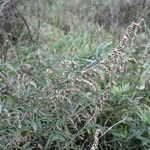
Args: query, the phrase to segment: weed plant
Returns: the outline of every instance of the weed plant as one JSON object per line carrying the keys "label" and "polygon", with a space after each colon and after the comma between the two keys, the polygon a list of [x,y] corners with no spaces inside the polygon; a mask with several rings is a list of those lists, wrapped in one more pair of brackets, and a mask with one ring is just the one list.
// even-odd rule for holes
{"label": "weed plant", "polygon": [[[54,150],[106,150],[116,149],[135,150],[147,150],[150,146],[150,126],[149,85],[149,40],[150,30],[146,20],[139,20],[132,23],[128,22],[127,30],[123,29],[124,34],[120,40],[112,32],[105,29],[105,24],[101,26],[91,21],[85,23],[85,19],[75,14],[70,11],[65,15],[67,7],[72,8],[72,3],[68,1],[50,1],[46,0],[44,4],[38,3],[40,16],[34,12],[34,8],[31,14],[21,12],[28,26],[25,25],[19,39],[16,45],[12,42],[10,47],[7,47],[7,52],[5,57],[0,57],[0,149],[4,149],[12,150],[16,149],[21,150]],[[30,1],[23,2],[17,10],[26,8],[21,6],[27,6]],[[30,38],[28,30],[32,38],[32,43]],[[47,8],[49,3],[51,9]]]}

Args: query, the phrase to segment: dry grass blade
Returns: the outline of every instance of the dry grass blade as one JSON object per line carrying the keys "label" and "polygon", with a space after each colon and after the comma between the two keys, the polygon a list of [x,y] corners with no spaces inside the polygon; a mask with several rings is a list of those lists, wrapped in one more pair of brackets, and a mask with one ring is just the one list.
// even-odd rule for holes
{"label": "dry grass blade", "polygon": [[[94,140],[93,144],[90,150],[98,150],[99,139],[109,132],[110,130],[121,123],[125,122],[125,121],[127,118],[127,116],[123,118],[123,119],[116,123],[112,126],[108,128],[105,132],[101,133],[102,132],[101,129],[97,129],[95,133]],[[100,133],[101,135],[99,138]]]}

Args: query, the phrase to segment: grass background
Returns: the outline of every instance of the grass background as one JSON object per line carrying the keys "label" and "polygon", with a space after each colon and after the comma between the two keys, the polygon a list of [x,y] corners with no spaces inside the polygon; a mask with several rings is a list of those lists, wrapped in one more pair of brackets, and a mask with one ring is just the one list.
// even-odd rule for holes
{"label": "grass background", "polygon": [[[57,150],[65,149],[78,150],[84,149],[85,150],[91,149],[93,143],[95,139],[95,134],[97,129],[101,130],[98,140],[98,149],[103,150],[120,149],[147,150],[150,145],[150,126],[149,87],[149,39],[150,35],[149,20],[150,9],[149,1],[125,1],[97,0],[93,1],[87,0],[51,0],[39,1],[29,0],[27,1],[12,1],[11,5],[7,3],[1,13],[0,40],[1,47],[0,56],[0,149],[5,149],[32,150],[36,149],[43,150],[48,150],[52,149]],[[137,63],[129,62],[126,67],[126,71],[121,74],[117,73],[110,76],[99,63],[104,60],[104,65],[108,65],[106,61],[112,53],[125,32],[126,28],[130,25],[132,21],[136,21],[144,17],[141,27],[121,54],[121,61],[114,66],[120,67],[123,60],[131,59],[135,59]],[[107,87],[115,77],[119,77],[116,84],[111,90],[108,97],[104,103],[103,110],[99,112],[99,99],[105,92]]]}

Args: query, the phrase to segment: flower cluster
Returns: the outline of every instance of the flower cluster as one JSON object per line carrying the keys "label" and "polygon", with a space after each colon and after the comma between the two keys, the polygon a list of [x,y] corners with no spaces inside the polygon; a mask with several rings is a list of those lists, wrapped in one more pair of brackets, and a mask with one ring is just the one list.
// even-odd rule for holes
{"label": "flower cluster", "polygon": [[114,78],[111,82],[106,88],[102,95],[99,98],[100,107],[98,108],[102,111],[103,110],[103,106],[105,101],[108,97],[114,85],[116,85],[116,83],[119,78],[120,77],[116,75],[123,73],[124,71],[125,73],[126,67],[128,62],[132,62],[136,63],[136,60],[133,58],[128,58],[124,60],[122,60],[121,56],[124,51],[124,47],[125,49],[130,40],[132,40],[132,38],[134,34],[137,30],[139,28],[141,28],[140,24],[143,20],[143,19],[136,23],[134,22],[128,27],[126,32],[125,33],[125,34],[120,42],[114,50],[114,52],[110,55],[109,56],[106,60],[103,60],[103,62],[100,62],[100,66],[105,70],[108,75]]}

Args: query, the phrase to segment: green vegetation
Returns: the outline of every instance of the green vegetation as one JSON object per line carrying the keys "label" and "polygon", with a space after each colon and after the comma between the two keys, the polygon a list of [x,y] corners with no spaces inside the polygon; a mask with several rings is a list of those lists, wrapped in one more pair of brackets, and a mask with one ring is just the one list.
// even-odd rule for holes
{"label": "green vegetation", "polygon": [[[0,23],[0,123],[0,150],[79,150],[147,150],[150,146],[150,131],[149,70],[150,28],[148,19],[150,14],[149,10],[150,6],[148,1],[137,1],[137,5],[129,1],[99,0],[92,1],[88,0],[45,0],[44,2],[31,0],[17,2],[13,0],[8,4],[6,3],[5,7],[1,10]],[[0,1],[0,5],[4,4],[7,1]]]}

